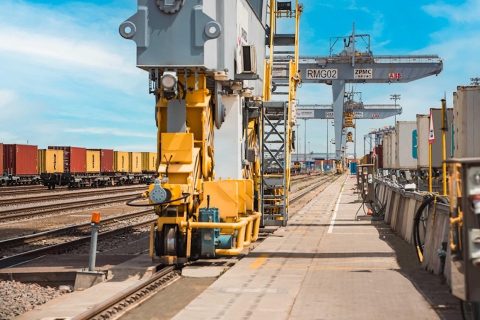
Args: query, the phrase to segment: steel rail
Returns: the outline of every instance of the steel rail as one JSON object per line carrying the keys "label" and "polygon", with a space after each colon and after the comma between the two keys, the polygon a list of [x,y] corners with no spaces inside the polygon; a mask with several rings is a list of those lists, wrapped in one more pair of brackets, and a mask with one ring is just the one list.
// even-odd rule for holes
{"label": "steel rail", "polygon": [[[0,268],[5,268],[24,263],[33,259],[38,258],[47,254],[53,254],[61,252],[66,252],[71,250],[74,248],[87,243],[90,241],[90,234],[73,240],[36,249],[14,255],[6,257],[0,259]],[[156,221],[156,219],[149,220],[115,229],[99,233],[97,238],[102,239],[111,236],[124,233],[129,231],[135,228],[147,226]]]}
{"label": "steel rail", "polygon": [[[0,240],[0,251],[11,248],[15,246],[23,245],[32,243],[38,241],[43,240],[57,236],[61,236],[68,235],[74,233],[82,233],[90,231],[91,223],[87,221],[87,223],[78,224],[60,228],[49,230],[8,239]],[[154,213],[153,209],[146,210],[138,211],[118,216],[119,215],[106,218],[101,220],[100,228],[104,228],[117,222],[139,217],[145,215],[149,213]]]}
{"label": "steel rail", "polygon": [[14,208],[0,211],[0,222],[4,222],[22,218],[52,214],[67,210],[82,209],[94,206],[102,205],[125,201],[126,201],[138,194],[134,193],[124,194],[106,198],[92,199],[86,199],[72,202],[64,203],[47,204],[39,207],[30,207]]}
{"label": "steel rail", "polygon": [[145,300],[151,295],[162,289],[176,280],[180,278],[180,272],[173,266],[169,266],[160,270],[149,278],[136,285],[121,292],[103,302],[96,305],[92,308],[75,317],[71,320],[103,319],[117,318],[125,311]]}
{"label": "steel rail", "polygon": [[83,190],[79,191],[71,189],[70,188],[71,192],[58,194],[57,192],[43,195],[10,198],[6,199],[0,198],[0,207],[5,207],[5,206],[28,203],[34,202],[47,201],[61,200],[71,198],[79,197],[98,196],[121,192],[134,191],[139,191],[143,189],[147,189],[147,186],[136,186],[128,187],[116,189],[95,189]]}

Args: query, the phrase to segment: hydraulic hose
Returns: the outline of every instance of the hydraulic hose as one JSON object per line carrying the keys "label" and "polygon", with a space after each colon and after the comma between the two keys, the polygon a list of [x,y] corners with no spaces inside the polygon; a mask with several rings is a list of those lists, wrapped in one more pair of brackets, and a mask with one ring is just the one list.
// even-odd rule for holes
{"label": "hydraulic hose", "polygon": [[429,194],[424,197],[423,202],[418,208],[415,214],[413,230],[413,239],[416,250],[417,257],[420,263],[422,263],[424,259],[424,250],[423,245],[420,238],[420,221],[422,220],[422,216],[425,209],[428,206],[434,201],[438,201],[442,203],[447,203],[446,199],[433,194]]}
{"label": "hydraulic hose", "polygon": [[424,209],[436,198],[432,195],[426,195],[422,203],[418,208],[415,214],[414,223],[413,233],[413,237],[414,245],[416,249],[416,254],[418,259],[420,263],[422,263],[424,258],[423,254],[424,252],[423,248],[423,244],[421,244],[420,233],[420,222]]}
{"label": "hydraulic hose", "polygon": [[184,193],[182,197],[176,199],[172,199],[170,200],[158,203],[152,203],[144,204],[134,203],[134,201],[136,201],[140,199],[144,199],[141,195],[130,200],[125,203],[129,206],[136,207],[147,207],[161,205],[166,205],[174,202],[179,201],[186,199],[190,196],[190,193]]}

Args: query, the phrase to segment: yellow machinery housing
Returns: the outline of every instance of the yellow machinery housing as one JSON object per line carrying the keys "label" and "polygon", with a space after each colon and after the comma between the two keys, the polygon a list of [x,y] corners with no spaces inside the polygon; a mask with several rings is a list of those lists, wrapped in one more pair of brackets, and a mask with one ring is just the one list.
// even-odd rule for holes
{"label": "yellow machinery housing", "polygon": [[[244,0],[231,0],[226,6],[223,1],[205,0],[201,2],[184,1],[146,0],[138,8],[138,12],[121,24],[119,30],[122,37],[134,41],[137,47],[137,66],[149,72],[150,91],[156,97],[157,155],[155,167],[159,176],[143,195],[154,208],[158,218],[151,228],[150,255],[163,258],[167,263],[180,263],[190,259],[220,255],[237,255],[249,244],[257,239],[261,221],[262,176],[261,161],[262,122],[263,102],[270,100],[272,84],[272,65],[264,64],[266,53],[265,42],[267,26],[285,14],[296,18],[295,59],[290,59],[287,80],[289,87],[286,124],[288,140],[292,142],[293,113],[296,89],[300,81],[298,73],[298,21],[301,10],[297,0],[295,10],[277,10],[277,2],[273,0],[259,1],[254,5]],[[290,172],[290,143],[288,141],[286,178],[289,184]],[[267,6],[271,19],[267,24]],[[120,161],[116,153],[115,164]]]}

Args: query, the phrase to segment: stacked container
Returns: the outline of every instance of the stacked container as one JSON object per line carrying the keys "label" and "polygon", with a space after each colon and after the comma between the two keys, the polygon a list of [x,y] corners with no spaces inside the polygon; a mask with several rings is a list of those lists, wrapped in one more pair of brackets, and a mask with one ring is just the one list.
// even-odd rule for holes
{"label": "stacked container", "polygon": [[34,175],[38,174],[38,150],[37,146],[28,145],[12,144],[5,144],[3,148],[4,166],[4,171],[9,174],[19,176],[27,176]]}
{"label": "stacked container", "polygon": [[62,173],[64,172],[64,151],[62,150],[40,149],[42,150],[38,150],[38,173],[42,174],[47,173],[49,174]]}
{"label": "stacked container", "polygon": [[142,171],[146,173],[153,173],[157,171],[156,168],[157,153],[153,152],[142,152]]}
{"label": "stacked container", "polygon": [[480,157],[480,86],[459,86],[454,94],[453,100],[454,102],[454,128],[455,132],[454,137],[454,154],[455,158],[472,157]]}
{"label": "stacked container", "polygon": [[101,154],[100,150],[94,150],[88,149],[90,150],[86,150],[86,172],[89,173],[100,173],[101,165]]}
{"label": "stacked container", "polygon": [[79,173],[86,173],[86,149],[82,148],[67,146],[49,146],[48,149],[59,150],[64,150],[64,173],[70,173],[74,174]]}
{"label": "stacked container", "polygon": [[140,152],[129,152],[129,160],[130,172],[133,173],[141,173],[142,171],[142,153]]}
{"label": "stacked container", "polygon": [[101,160],[100,169],[101,173],[113,173],[114,171],[114,151],[110,149],[101,149],[100,152],[100,162]]}
{"label": "stacked container", "polygon": [[383,145],[379,145],[375,147],[375,152],[377,160],[376,159],[378,168],[383,168]]}
{"label": "stacked container", "polygon": [[417,168],[426,168],[429,166],[428,151],[429,145],[428,147],[429,131],[429,115],[424,115],[418,114],[416,115],[417,135]]}
{"label": "stacked container", "polygon": [[383,138],[383,148],[382,152],[383,160],[383,168],[388,169],[390,168],[390,160],[389,155],[391,150],[390,145],[390,136],[387,134],[389,133],[384,133]]}
{"label": "stacked container", "polygon": [[394,130],[389,132],[390,138],[390,155],[389,153],[390,160],[389,158],[390,168],[393,169],[397,169],[397,165],[396,161],[397,155],[396,156],[397,150],[397,145],[396,147],[397,139],[397,134],[396,129]]}
{"label": "stacked container", "polygon": [[396,169],[404,169],[404,170],[417,168],[417,161],[414,157],[414,153],[416,153],[416,150],[414,150],[413,138],[416,133],[417,127],[416,121],[397,121],[396,127],[395,142],[395,150],[394,152],[395,156],[391,158],[394,159],[395,164],[393,168]]}
{"label": "stacked container", "polygon": [[3,144],[0,143],[0,176],[2,176],[4,172],[4,158],[3,154],[4,154],[3,148]]}
{"label": "stacked container", "polygon": [[114,168],[115,172],[121,173],[125,173],[130,172],[129,159],[129,153],[127,152],[118,151],[114,151]]}

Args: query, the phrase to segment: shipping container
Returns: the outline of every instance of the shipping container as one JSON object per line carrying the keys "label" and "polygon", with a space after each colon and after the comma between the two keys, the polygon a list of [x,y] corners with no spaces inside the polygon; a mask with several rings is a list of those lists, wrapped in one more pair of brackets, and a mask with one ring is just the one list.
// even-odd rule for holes
{"label": "shipping container", "polygon": [[383,156],[383,168],[388,169],[390,168],[389,156],[390,150],[390,138],[388,134],[386,132],[383,136],[383,148],[382,152]]}
{"label": "shipping container", "polygon": [[383,168],[383,145],[379,145],[375,147],[376,160],[377,168]]}
{"label": "shipping container", "polygon": [[87,149],[89,150],[86,150],[86,172],[89,173],[100,173],[101,161],[101,155],[100,157],[101,152],[98,150]]}
{"label": "shipping container", "polygon": [[153,152],[142,152],[142,171],[145,172],[157,172],[156,167],[157,153]]}
{"label": "shipping container", "polygon": [[37,146],[30,145],[10,144],[5,144],[3,150],[4,148],[4,171],[9,174],[19,176],[29,176],[38,174],[38,150]]}
{"label": "shipping container", "polygon": [[395,167],[395,169],[417,169],[417,161],[414,157],[417,151],[416,149],[416,145],[414,145],[414,135],[416,135],[416,130],[417,128],[416,121],[397,121],[396,128]]}
{"label": "shipping container", "polygon": [[428,157],[429,151],[428,152],[429,145],[428,141],[429,135],[429,115],[424,115],[418,114],[416,115],[417,131],[417,168],[425,168],[429,166],[429,155]]}
{"label": "shipping container", "polygon": [[471,157],[480,157],[480,86],[458,86],[453,98],[454,104],[454,158]]}
{"label": "shipping container", "polygon": [[60,173],[64,173],[64,150],[39,149],[38,152],[38,173],[42,174],[43,173],[53,173],[51,174]]}
{"label": "shipping container", "polygon": [[130,172],[129,157],[129,152],[115,151],[114,154],[114,168],[115,172],[121,173],[125,173]]}
{"label": "shipping container", "polygon": [[397,151],[396,145],[397,141],[396,138],[397,134],[396,129],[390,132],[390,168],[395,169],[398,167],[397,162],[396,149]]}
{"label": "shipping container", "polygon": [[[432,145],[432,168],[441,168],[443,163],[443,156],[442,133],[442,110],[438,108],[431,108],[433,119],[433,123],[434,129],[435,139]],[[447,109],[446,138],[446,158],[447,160],[453,157],[452,132],[453,134],[453,108]]]}
{"label": "shipping container", "polygon": [[130,172],[135,173],[141,173],[142,171],[142,153],[140,152],[129,152],[129,162]]}
{"label": "shipping container", "polygon": [[86,149],[77,147],[67,146],[49,146],[48,149],[59,150],[64,150],[64,172],[67,173],[77,174],[78,173],[86,173]]}
{"label": "shipping container", "polygon": [[3,144],[0,143],[0,176],[2,176],[4,172],[4,159],[3,155],[4,153],[3,148]]}
{"label": "shipping container", "polygon": [[101,167],[100,169],[101,173],[113,173],[114,171],[114,151],[110,149],[101,149],[100,151],[101,163]]}

